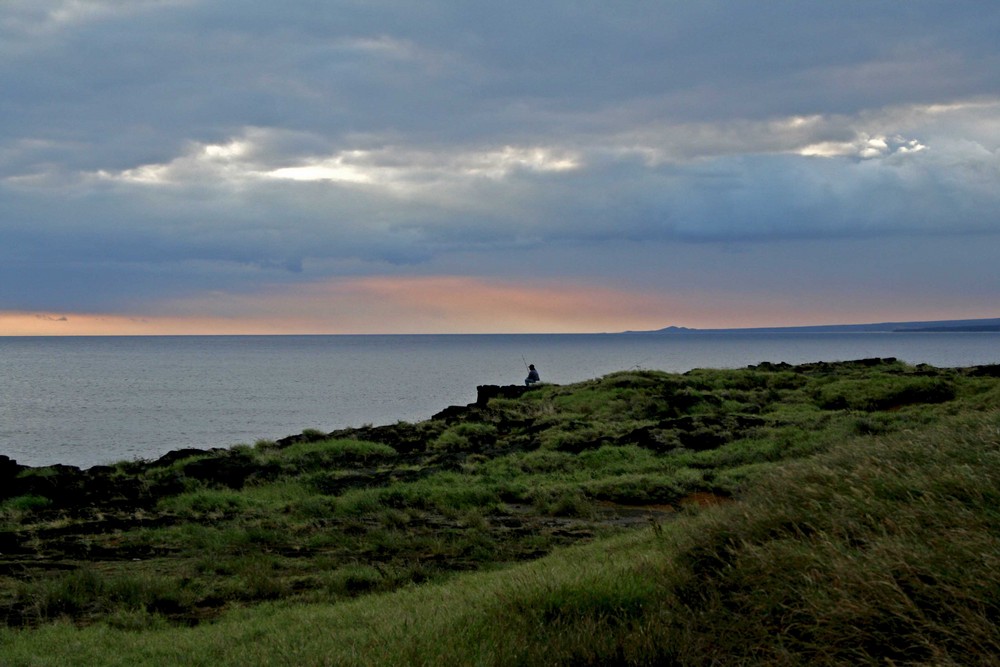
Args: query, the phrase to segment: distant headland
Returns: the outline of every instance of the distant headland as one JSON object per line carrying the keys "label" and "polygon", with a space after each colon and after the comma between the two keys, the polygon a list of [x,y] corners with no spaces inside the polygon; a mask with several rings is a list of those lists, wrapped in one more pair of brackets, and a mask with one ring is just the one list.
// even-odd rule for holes
{"label": "distant headland", "polygon": [[893,322],[862,324],[825,325],[786,327],[727,328],[713,329],[702,329],[674,326],[648,331],[627,331],[622,333],[643,334],[689,334],[718,333],[882,333],[972,332],[1000,332],[1000,318],[988,318],[987,319]]}

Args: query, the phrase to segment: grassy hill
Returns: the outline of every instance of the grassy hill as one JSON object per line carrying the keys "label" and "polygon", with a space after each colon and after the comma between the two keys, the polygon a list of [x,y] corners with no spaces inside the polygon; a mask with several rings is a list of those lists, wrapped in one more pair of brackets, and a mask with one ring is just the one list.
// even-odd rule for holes
{"label": "grassy hill", "polygon": [[428,420],[297,437],[82,471],[62,468],[18,469],[0,495],[0,614],[0,665],[294,665],[996,664],[1000,649],[1000,367],[941,369],[883,360],[793,366],[768,364],[737,370],[697,370],[681,375],[647,371],[621,372],[583,383],[503,392]]}

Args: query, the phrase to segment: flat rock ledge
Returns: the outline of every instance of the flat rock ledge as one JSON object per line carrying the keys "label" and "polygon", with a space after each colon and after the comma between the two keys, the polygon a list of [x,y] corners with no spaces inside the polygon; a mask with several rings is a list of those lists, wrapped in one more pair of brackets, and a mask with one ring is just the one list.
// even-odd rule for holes
{"label": "flat rock ledge", "polygon": [[477,399],[475,404],[481,407],[485,407],[488,402],[494,398],[503,398],[507,399],[520,398],[523,394],[536,388],[538,385],[527,386],[525,385],[481,385],[477,387]]}
{"label": "flat rock ledge", "polygon": [[464,406],[450,406],[432,416],[431,420],[450,422],[458,418],[466,416],[475,411],[486,407],[491,399],[498,398],[515,399],[538,387],[538,384],[532,386],[518,385],[477,385],[477,398],[475,402]]}

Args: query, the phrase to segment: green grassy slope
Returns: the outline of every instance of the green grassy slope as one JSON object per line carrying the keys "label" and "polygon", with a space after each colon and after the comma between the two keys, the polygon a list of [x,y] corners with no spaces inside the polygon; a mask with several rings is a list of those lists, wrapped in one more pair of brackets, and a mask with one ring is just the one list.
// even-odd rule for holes
{"label": "green grassy slope", "polygon": [[[687,374],[623,373],[569,387],[543,387],[517,399],[500,399],[437,423],[376,428],[279,447],[265,442],[243,452],[270,475],[235,488],[187,480],[172,494],[162,495],[148,511],[182,518],[163,528],[120,531],[118,543],[156,542],[166,549],[141,578],[112,560],[75,562],[67,575],[4,578],[7,600],[36,602],[34,621],[0,631],[0,665],[159,664],[212,665],[323,664],[995,664],[1000,651],[1000,414],[1000,386],[991,369],[947,370],[867,363],[694,372]],[[38,531],[44,522],[81,520],[23,495],[3,505],[10,531]],[[201,623],[160,609],[171,585],[187,586],[192,601],[211,594],[223,603]],[[362,469],[386,483],[360,487],[342,483]],[[156,467],[142,472],[151,479],[166,474]],[[310,553],[297,559],[288,553],[296,546]]]}

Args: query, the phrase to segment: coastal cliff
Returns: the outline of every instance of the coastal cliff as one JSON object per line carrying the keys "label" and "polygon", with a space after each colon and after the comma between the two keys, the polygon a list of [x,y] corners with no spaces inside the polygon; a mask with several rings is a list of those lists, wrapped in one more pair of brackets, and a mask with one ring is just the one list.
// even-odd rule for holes
{"label": "coastal cliff", "polygon": [[[92,626],[141,635],[208,625],[208,635],[226,631],[233,613],[272,615],[268,602],[280,601],[284,609],[340,609],[347,600],[374,605],[429,585],[459,596],[466,573],[530,567],[541,558],[553,570],[536,581],[533,569],[522,570],[526,591],[508,589],[508,578],[489,578],[493,599],[511,601],[502,623],[486,621],[476,633],[523,633],[522,663],[545,646],[568,660],[582,650],[595,665],[617,655],[604,644],[587,640],[595,628],[635,654],[621,664],[645,664],[693,650],[709,656],[722,635],[728,655],[775,650],[765,644],[781,630],[765,610],[771,597],[810,628],[807,635],[785,636],[783,648],[803,656],[858,656],[856,646],[838,637],[873,636],[866,659],[918,662],[944,651],[968,665],[1000,642],[1000,635],[968,619],[994,618],[1000,607],[1000,577],[973,554],[1000,547],[991,463],[997,454],[995,407],[1000,399],[1000,365],[950,369],[906,365],[891,358],[834,363],[776,364],[672,374],[653,371],[625,371],[573,385],[479,386],[474,404],[447,407],[427,421],[316,432],[225,448],[178,450],[152,461],[131,461],[81,470],[66,465],[32,469],[0,457],[0,615],[19,635],[0,634],[12,651],[68,622],[81,630],[74,646],[86,652]],[[883,597],[846,619],[815,604],[816,595],[848,596],[856,606],[878,591]],[[887,567],[913,606],[907,612],[885,588],[867,588],[869,575]],[[425,624],[452,616],[428,610],[417,624],[459,653],[474,649]],[[574,555],[616,552],[615,567],[594,568]],[[298,640],[332,656],[338,650],[312,635]],[[757,631],[719,635],[726,618]],[[899,534],[921,550],[892,555]],[[952,619],[923,622],[946,605]],[[703,619],[706,628],[684,626],[687,617]],[[264,632],[257,647],[266,654],[272,642]],[[455,613],[484,614],[457,602]],[[382,636],[388,631],[375,623],[368,631]]]}

